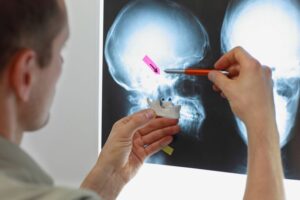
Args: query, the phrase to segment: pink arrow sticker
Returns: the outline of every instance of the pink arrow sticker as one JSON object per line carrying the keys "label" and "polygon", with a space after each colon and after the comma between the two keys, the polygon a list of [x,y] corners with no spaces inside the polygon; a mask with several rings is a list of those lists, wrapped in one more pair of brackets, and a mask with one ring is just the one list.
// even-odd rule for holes
{"label": "pink arrow sticker", "polygon": [[160,70],[158,66],[146,55],[143,59],[144,62],[150,67],[153,72],[159,75],[160,74]]}

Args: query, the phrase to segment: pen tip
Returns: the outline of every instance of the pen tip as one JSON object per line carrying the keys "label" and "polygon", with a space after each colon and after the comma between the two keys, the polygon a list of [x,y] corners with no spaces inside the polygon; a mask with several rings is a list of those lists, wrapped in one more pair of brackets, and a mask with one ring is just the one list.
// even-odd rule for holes
{"label": "pen tip", "polygon": [[165,69],[164,71],[165,73],[174,74],[179,74],[184,73],[184,70],[182,69]]}

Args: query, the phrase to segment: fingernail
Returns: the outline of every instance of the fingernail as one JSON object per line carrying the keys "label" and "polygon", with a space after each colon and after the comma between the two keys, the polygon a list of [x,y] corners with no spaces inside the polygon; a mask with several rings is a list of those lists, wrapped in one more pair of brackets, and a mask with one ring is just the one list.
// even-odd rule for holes
{"label": "fingernail", "polygon": [[169,145],[172,141],[173,140],[172,136],[171,138],[165,141],[164,141],[162,145],[165,146]]}
{"label": "fingernail", "polygon": [[209,72],[208,77],[209,80],[213,82],[214,78],[215,80],[215,76],[214,72]]}
{"label": "fingernail", "polygon": [[155,112],[152,110],[150,110],[145,113],[147,114],[145,114],[147,119],[153,119],[155,115]]}

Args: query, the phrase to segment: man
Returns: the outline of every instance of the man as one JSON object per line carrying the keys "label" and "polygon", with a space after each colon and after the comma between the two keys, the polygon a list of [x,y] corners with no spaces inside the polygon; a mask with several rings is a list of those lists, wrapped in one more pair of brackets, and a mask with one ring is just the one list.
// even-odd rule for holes
{"label": "man", "polygon": [[[122,188],[135,174],[147,156],[151,155],[167,145],[172,141],[172,136],[179,131],[178,120],[155,118],[155,113],[151,110],[145,110],[120,120],[113,127],[109,138],[99,157],[98,161],[82,184],[82,190],[76,190],[54,187],[52,181],[39,167],[33,160],[18,147],[25,131],[33,131],[41,128],[47,123],[49,116],[49,111],[55,91],[56,83],[61,73],[62,63],[61,52],[69,33],[66,10],[64,0],[0,0],[0,127],[0,199],[99,199],[99,195],[102,199],[115,199]],[[93,190],[94,193],[83,189]]]}
{"label": "man", "polygon": [[[0,199],[80,199],[115,199],[125,184],[136,174],[146,157],[158,151],[172,141],[172,136],[180,131],[176,120],[157,118],[152,110],[145,110],[122,119],[115,124],[95,166],[83,182],[80,190],[73,190],[53,186],[52,180],[43,172],[35,162],[18,147],[25,131],[34,131],[44,126],[49,118],[49,111],[54,93],[56,84],[61,72],[62,59],[60,53],[68,36],[68,26],[66,10],[64,0],[0,0],[0,144]],[[249,144],[249,176],[245,195],[245,199],[283,199],[282,172],[279,149],[277,128],[274,117],[274,108],[272,94],[271,74],[268,68],[264,68],[241,48],[237,48],[222,57],[217,63],[216,68],[229,70],[231,79],[217,72],[210,73],[209,77],[215,84],[214,89],[221,92],[223,96],[227,97],[233,110],[246,124],[248,130]],[[251,88],[251,95],[247,94]]]}

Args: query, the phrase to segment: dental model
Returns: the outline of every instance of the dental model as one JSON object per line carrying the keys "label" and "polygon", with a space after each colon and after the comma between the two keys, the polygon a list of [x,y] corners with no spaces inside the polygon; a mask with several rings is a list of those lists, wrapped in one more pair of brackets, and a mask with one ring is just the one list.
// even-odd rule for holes
{"label": "dental model", "polygon": [[150,108],[154,110],[156,112],[157,116],[165,117],[168,118],[179,119],[180,115],[180,112],[181,106],[175,105],[170,101],[155,100],[153,101],[149,99],[147,99],[148,104]]}

